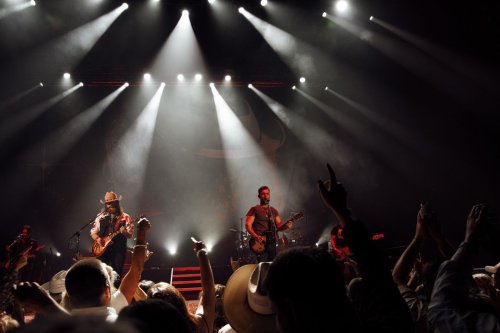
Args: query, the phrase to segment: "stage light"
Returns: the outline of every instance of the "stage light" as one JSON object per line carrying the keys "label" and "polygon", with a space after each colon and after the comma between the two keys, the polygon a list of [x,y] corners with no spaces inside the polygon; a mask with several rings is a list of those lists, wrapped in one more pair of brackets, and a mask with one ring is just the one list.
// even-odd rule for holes
{"label": "stage light", "polygon": [[231,76],[230,75],[226,75],[224,79],[226,80],[224,81],[231,81]]}
{"label": "stage light", "polygon": [[39,84],[42,88],[44,85],[41,81]]}
{"label": "stage light", "polygon": [[326,86],[325,89],[325,91],[328,91],[328,86]]}
{"label": "stage light", "polygon": [[161,82],[161,86],[165,86],[166,85],[165,82]]}
{"label": "stage light", "polygon": [[373,21],[374,17],[372,16],[370,16],[369,20],[372,21]]}
{"label": "stage light", "polygon": [[245,9],[243,7],[239,7],[238,10],[239,13],[243,13]]}
{"label": "stage light", "polygon": [[214,86],[215,86],[213,82],[210,82],[209,85],[212,89]]}
{"label": "stage light", "polygon": [[248,88],[253,88],[253,85],[252,84],[248,84]]}
{"label": "stage light", "polygon": [[177,77],[178,80],[180,81],[184,81],[184,75],[182,74],[178,74]]}
{"label": "stage light", "polygon": [[31,6],[35,6],[36,4],[37,3],[33,0],[30,1]]}
{"label": "stage light", "polygon": [[129,86],[129,83],[127,82],[125,82],[124,86],[127,87]]}
{"label": "stage light", "polygon": [[267,0],[261,0],[260,4],[262,5],[260,6],[266,6],[268,2]]}
{"label": "stage light", "polygon": [[56,256],[59,257],[61,256],[61,253],[60,252],[56,252]]}
{"label": "stage light", "polygon": [[336,2],[335,7],[336,11],[340,13],[345,13],[348,9],[349,5],[347,1],[344,0],[340,0]]}
{"label": "stage light", "polygon": [[84,86],[83,82],[79,82],[79,86],[81,87]]}
{"label": "stage light", "polygon": [[123,3],[120,7],[124,9],[125,10],[129,8],[129,5],[127,3]]}
{"label": "stage light", "polygon": [[306,81],[305,77],[300,77],[299,81],[302,83],[305,83]]}
{"label": "stage light", "polygon": [[177,253],[177,249],[173,248],[172,248],[168,250],[170,255],[172,255],[172,256],[176,254]]}
{"label": "stage light", "polygon": [[215,0],[209,0],[207,1],[211,4],[215,3]]}
{"label": "stage light", "polygon": [[296,90],[296,86],[294,86],[296,85],[292,86],[292,90]]}
{"label": "stage light", "polygon": [[187,10],[183,10],[182,13],[183,16],[188,16],[189,15],[189,11]]}
{"label": "stage light", "polygon": [[150,80],[151,78],[151,77],[150,73],[145,73],[143,76],[145,80]]}
{"label": "stage light", "polygon": [[324,19],[327,15],[327,13],[325,12],[324,13],[323,11],[322,16]]}
{"label": "stage light", "polygon": [[68,73],[64,73],[63,76],[64,79],[68,79],[72,76]]}
{"label": "stage light", "polygon": [[194,75],[194,77],[196,81],[201,81],[202,79],[202,75],[198,73]]}

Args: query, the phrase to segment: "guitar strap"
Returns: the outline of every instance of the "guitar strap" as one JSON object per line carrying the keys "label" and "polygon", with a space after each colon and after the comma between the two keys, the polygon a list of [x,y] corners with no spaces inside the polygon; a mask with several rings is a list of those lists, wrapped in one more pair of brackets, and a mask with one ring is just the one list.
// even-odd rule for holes
{"label": "guitar strap", "polygon": [[119,229],[120,225],[120,224],[122,221],[123,214],[121,214],[118,216],[113,217],[115,218],[115,222],[114,224],[113,231],[117,231]]}
{"label": "guitar strap", "polygon": [[270,227],[269,232],[271,236],[271,239],[268,240],[274,243],[275,241],[276,243],[277,237],[276,223],[275,223],[273,211],[271,206],[269,203],[268,208],[269,225]]}

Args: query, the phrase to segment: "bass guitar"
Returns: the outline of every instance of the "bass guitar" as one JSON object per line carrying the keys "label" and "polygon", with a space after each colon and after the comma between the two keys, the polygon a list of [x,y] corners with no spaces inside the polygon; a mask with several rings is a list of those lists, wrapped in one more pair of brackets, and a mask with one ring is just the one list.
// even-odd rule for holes
{"label": "bass guitar", "polygon": [[[267,237],[265,235],[261,235],[264,237],[262,240],[254,237],[251,237],[249,241],[249,246],[252,251],[256,254],[261,254],[265,252],[266,245],[267,241]],[[277,231],[281,231],[285,229],[287,224],[294,221],[301,219],[303,217],[303,213],[301,212],[297,212],[277,229]]]}

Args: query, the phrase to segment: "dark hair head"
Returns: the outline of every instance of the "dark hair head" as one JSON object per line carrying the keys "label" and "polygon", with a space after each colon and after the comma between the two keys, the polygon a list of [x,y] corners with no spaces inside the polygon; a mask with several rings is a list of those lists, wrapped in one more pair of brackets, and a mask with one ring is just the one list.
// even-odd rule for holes
{"label": "dark hair head", "polygon": [[130,322],[136,329],[142,333],[159,333],[163,332],[180,333],[191,333],[190,328],[186,319],[176,308],[174,305],[159,299],[146,299],[148,300],[136,302],[122,309],[120,312],[117,322]]}
{"label": "dark hair head", "polygon": [[[276,308],[278,317],[286,319],[279,324],[288,326],[284,331],[293,332],[307,331],[312,322],[321,330],[329,330],[333,327],[347,328],[355,324],[355,312],[346,294],[346,290],[342,272],[332,255],[322,249],[313,247],[296,247],[284,251],[278,255],[270,266],[265,285],[270,298]],[[325,299],[330,300],[327,306],[317,306]],[[286,318],[294,318],[294,320],[289,322]]]}
{"label": "dark hair head", "polygon": [[69,297],[70,304],[72,308],[76,308],[98,306],[108,305],[106,304],[102,304],[102,297],[103,293],[106,289],[111,287],[110,278],[104,266],[100,260],[91,258],[92,259],[84,259],[77,262],[69,269],[66,275],[65,282],[66,291]]}
{"label": "dark hair head", "polygon": [[170,284],[165,282],[158,282],[149,288],[147,294],[149,299],[159,299],[168,303],[174,306],[189,322],[191,326],[195,325],[194,319],[192,314],[188,311],[187,304],[185,299],[177,288]]}
{"label": "dark hair head", "polygon": [[265,186],[261,186],[258,190],[258,194],[260,195],[262,191],[266,189],[269,190],[269,187],[264,185]]}

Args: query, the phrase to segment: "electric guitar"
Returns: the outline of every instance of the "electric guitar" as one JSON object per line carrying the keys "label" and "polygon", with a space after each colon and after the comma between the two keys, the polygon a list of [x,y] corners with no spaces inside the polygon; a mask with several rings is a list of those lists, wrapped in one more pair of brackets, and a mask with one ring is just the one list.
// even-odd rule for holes
{"label": "electric guitar", "polygon": [[124,226],[125,222],[121,222],[117,230],[105,236],[101,237],[100,236],[100,240],[95,240],[92,246],[92,255],[97,258],[98,258],[104,254],[107,249],[113,242],[113,238],[122,232],[120,230],[122,226]]}
{"label": "electric guitar", "polygon": [[[261,235],[265,238],[262,240],[258,239],[254,237],[251,237],[249,241],[249,246],[252,251],[256,254],[261,254],[266,251],[265,250],[266,245],[267,241],[267,237],[265,235]],[[287,223],[301,219],[303,217],[303,213],[301,212],[297,212],[277,229],[277,231],[281,231],[285,229],[287,224]]]}

